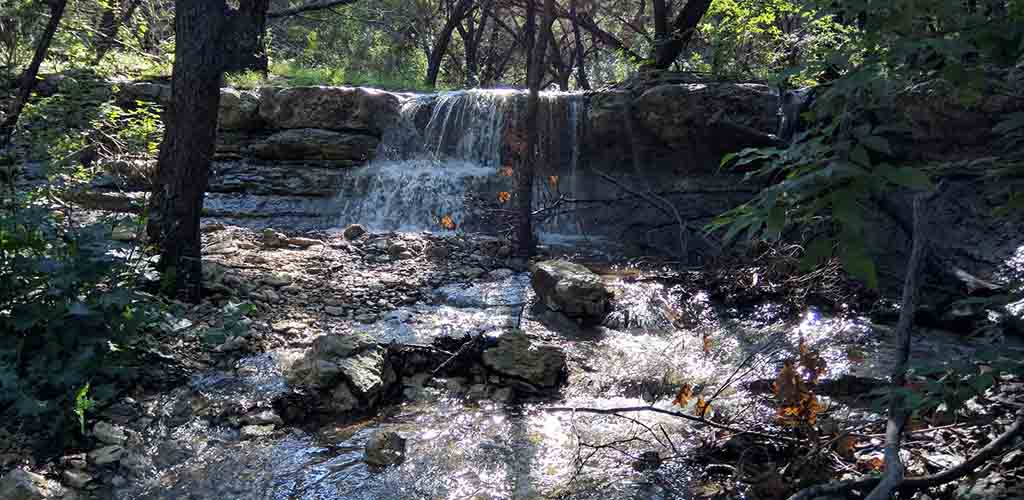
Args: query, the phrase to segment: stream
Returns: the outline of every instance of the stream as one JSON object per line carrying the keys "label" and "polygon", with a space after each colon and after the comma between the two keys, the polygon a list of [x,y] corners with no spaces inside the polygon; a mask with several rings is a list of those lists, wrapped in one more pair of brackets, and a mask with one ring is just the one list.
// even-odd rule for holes
{"label": "stream", "polygon": [[[281,428],[267,435],[240,437],[238,428],[211,416],[270,408],[273,399],[289,390],[283,372],[302,352],[289,348],[239,360],[233,371],[212,371],[194,376],[187,387],[142,403],[154,423],[143,434],[146,457],[137,466],[143,479],[112,493],[118,499],[433,499],[495,499],[568,498],[577,499],[691,498],[723,479],[706,474],[698,449],[710,434],[700,426],[668,415],[631,414],[634,419],[547,410],[557,407],[615,408],[653,405],[671,411],[675,390],[685,381],[712,394],[740,370],[744,377],[722,390],[712,403],[716,420],[771,423],[774,415],[770,399],[744,389],[743,381],[773,378],[781,360],[795,355],[801,339],[827,361],[826,380],[849,375],[879,378],[890,370],[889,329],[860,318],[835,318],[812,309],[792,318],[771,302],[741,312],[712,303],[704,293],[689,294],[679,288],[620,274],[604,275],[619,301],[609,327],[583,329],[533,305],[528,274],[517,274],[498,281],[450,285],[438,289],[434,304],[400,308],[377,323],[359,327],[383,342],[427,343],[440,336],[460,336],[520,325],[532,336],[556,343],[569,354],[569,380],[557,397],[516,403],[494,399],[496,389],[470,380],[444,380],[424,386],[406,381],[405,400],[362,422],[330,424],[315,429]],[[396,431],[409,440],[407,462],[385,469],[368,466],[362,454],[369,437],[380,430]],[[915,357],[946,359],[970,354],[972,346],[956,335],[928,332],[915,342]],[[836,404],[831,417],[856,422],[881,418],[862,404]],[[672,459],[659,469],[641,466],[646,451]]]}

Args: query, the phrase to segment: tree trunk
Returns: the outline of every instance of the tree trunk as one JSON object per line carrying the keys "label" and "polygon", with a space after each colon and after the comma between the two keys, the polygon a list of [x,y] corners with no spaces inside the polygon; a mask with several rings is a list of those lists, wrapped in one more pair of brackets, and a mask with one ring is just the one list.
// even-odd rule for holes
{"label": "tree trunk", "polygon": [[9,144],[18,120],[23,109],[36,85],[39,70],[47,55],[49,47],[63,17],[68,0],[50,0],[49,4],[50,10],[50,18],[43,34],[38,43],[32,60],[29,66],[22,75],[18,94],[15,98],[8,115],[0,126],[0,150],[5,149]]}
{"label": "tree trunk", "polygon": [[440,69],[447,52],[454,31],[473,5],[473,0],[459,0],[458,4],[453,7],[446,22],[436,38],[432,48],[429,53],[427,74],[425,80],[425,84],[432,88],[436,87],[437,80],[439,75]]}
{"label": "tree trunk", "polygon": [[521,257],[530,257],[535,252],[532,224],[532,199],[538,134],[537,129],[537,119],[539,103],[539,86],[542,70],[534,53],[537,47],[546,47],[542,43],[538,44],[536,38],[536,0],[526,0],[526,18],[524,28],[524,48],[527,65],[527,83],[529,94],[525,119],[523,123],[526,130],[526,148],[516,173],[518,224],[516,235],[517,251]]}
{"label": "tree trunk", "polygon": [[229,10],[224,0],[177,0],[175,15],[175,59],[172,74],[172,102],[158,161],[157,183],[150,201],[148,233],[152,242],[158,244],[161,252],[159,266],[164,276],[165,292],[196,303],[201,297],[201,280],[202,276],[200,222],[216,142],[221,80],[225,69],[243,69],[259,63],[259,48],[262,43],[268,0],[241,0],[239,10]]}
{"label": "tree trunk", "polygon": [[[713,0],[689,0],[674,21],[671,31],[667,36],[657,37],[657,25],[658,15],[655,16],[656,26],[656,41],[653,55],[648,67],[661,70],[668,69],[676,61],[692,38],[698,25],[710,7]],[[661,8],[666,8],[663,1],[655,0],[655,9]]]}
{"label": "tree trunk", "polygon": [[200,239],[200,220],[216,139],[220,83],[223,73],[220,49],[220,36],[227,22],[224,1],[194,0],[177,0],[175,16],[176,49],[172,77],[172,104],[158,163],[158,185],[152,196],[148,231],[151,239],[161,247],[159,267],[164,274],[168,292],[179,294],[185,301],[196,302],[200,299],[202,273]]}
{"label": "tree trunk", "polygon": [[97,65],[104,59],[107,54],[117,43],[117,36],[121,26],[130,21],[142,0],[129,0],[127,5],[122,12],[120,6],[120,2],[112,2],[109,8],[105,10],[101,19],[99,28],[100,34],[100,39],[97,43],[96,54],[92,64]]}
{"label": "tree trunk", "polygon": [[581,30],[577,17],[577,0],[570,0],[570,12],[573,34],[574,38],[575,52],[576,78],[578,87],[584,90],[591,90],[591,88],[587,74],[585,64],[585,54]]}

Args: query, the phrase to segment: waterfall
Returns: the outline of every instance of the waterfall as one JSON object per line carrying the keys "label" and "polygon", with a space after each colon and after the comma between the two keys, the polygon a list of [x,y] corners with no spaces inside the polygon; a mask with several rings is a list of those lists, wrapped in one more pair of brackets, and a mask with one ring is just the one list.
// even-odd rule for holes
{"label": "waterfall", "polygon": [[[501,207],[504,202],[510,210],[515,202],[502,200],[501,192],[514,193],[513,180],[507,167],[513,166],[513,151],[522,140],[527,93],[519,90],[469,90],[437,94],[411,96],[402,103],[400,123],[385,135],[375,160],[346,177],[337,201],[341,224],[361,223],[374,230],[451,230],[448,222],[468,230],[495,230],[486,215],[475,211],[475,204],[466,204],[470,197]],[[582,95],[546,92],[541,94],[538,123],[539,151],[534,198],[538,208],[554,203],[560,196],[571,196],[576,184],[576,167],[580,158],[579,133],[583,109]],[[541,232],[556,232],[573,228],[569,215],[560,212],[540,225]]]}

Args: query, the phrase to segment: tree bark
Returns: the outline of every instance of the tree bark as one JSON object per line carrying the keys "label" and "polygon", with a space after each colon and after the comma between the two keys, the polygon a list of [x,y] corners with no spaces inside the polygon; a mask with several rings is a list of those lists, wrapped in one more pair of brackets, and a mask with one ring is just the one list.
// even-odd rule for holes
{"label": "tree bark", "polygon": [[433,89],[436,85],[442,63],[447,53],[448,48],[454,32],[456,28],[470,11],[474,4],[474,0],[460,0],[452,8],[447,19],[440,32],[439,32],[429,53],[427,74],[425,80],[425,84]]}
{"label": "tree bark", "polygon": [[[656,32],[655,47],[649,64],[650,68],[662,70],[667,69],[676,61],[692,38],[701,20],[709,9],[713,0],[689,0],[674,20],[671,31],[666,33],[659,39]],[[655,0],[655,9],[660,3],[662,9],[667,9],[663,1]],[[658,16],[656,14],[655,19],[657,27]],[[667,12],[663,12],[666,17]]]}
{"label": "tree bark", "polygon": [[36,85],[40,68],[46,57],[53,38],[60,24],[66,9],[67,0],[50,0],[48,4],[50,9],[50,18],[42,36],[39,41],[29,66],[22,75],[18,94],[16,96],[6,118],[0,125],[0,150],[4,149],[9,145],[18,120],[23,109]]}
{"label": "tree bark", "polygon": [[251,51],[258,51],[261,44],[269,0],[241,0],[239,10],[230,10],[224,0],[177,0],[175,15],[175,59],[172,75],[172,102],[158,161],[157,182],[150,201],[148,231],[151,241],[159,245],[161,253],[158,265],[164,276],[165,293],[196,303],[201,297],[202,276],[200,222],[216,142],[221,80],[226,69],[241,69],[259,59]]}
{"label": "tree bark", "polygon": [[574,40],[575,52],[576,78],[578,87],[584,90],[591,90],[591,88],[587,74],[585,64],[585,53],[580,25],[577,19],[577,0],[570,0],[570,14]]}
{"label": "tree bark", "polygon": [[516,244],[519,255],[523,257],[530,257],[535,252],[532,224],[532,199],[538,134],[537,129],[537,119],[539,103],[539,88],[541,72],[535,52],[538,46],[542,48],[546,46],[536,40],[536,0],[526,0],[526,17],[523,36],[525,56],[527,64],[527,83],[529,94],[524,125],[526,129],[526,148],[516,174],[518,225],[516,233]]}
{"label": "tree bark", "polygon": [[107,54],[117,43],[117,38],[120,27],[130,21],[142,0],[128,0],[128,5],[121,11],[121,2],[112,2],[109,8],[105,10],[101,19],[99,28],[100,34],[100,39],[97,43],[96,54],[92,64],[97,65],[104,59]]}

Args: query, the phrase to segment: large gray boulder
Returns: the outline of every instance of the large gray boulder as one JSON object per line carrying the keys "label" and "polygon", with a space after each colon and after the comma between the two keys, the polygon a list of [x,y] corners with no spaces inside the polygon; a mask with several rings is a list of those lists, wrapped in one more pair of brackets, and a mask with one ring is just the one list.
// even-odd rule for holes
{"label": "large gray boulder", "polygon": [[14,469],[0,479],[0,499],[7,500],[42,500],[56,497],[60,492],[60,488],[52,482],[37,474],[20,469]]}
{"label": "large gray boulder", "polygon": [[494,346],[484,350],[482,356],[483,365],[501,375],[520,379],[540,388],[555,388],[564,380],[566,369],[566,354],[554,345],[533,341],[522,330],[510,330],[500,336]]}
{"label": "large gray boulder", "polygon": [[377,404],[397,380],[386,349],[365,334],[329,335],[316,339],[310,352],[303,358],[299,360],[288,374],[288,380],[292,385],[314,389],[324,393],[330,410],[345,412],[361,407],[369,408]]}
{"label": "large gray boulder", "polygon": [[371,159],[380,141],[377,137],[359,133],[339,132],[315,128],[301,128],[278,132],[262,140],[249,145],[247,153],[260,159],[276,161],[323,161],[339,166],[361,166]]}
{"label": "large gray boulder", "polygon": [[541,302],[550,309],[586,324],[599,324],[608,312],[612,295],[603,282],[600,276],[581,265],[562,260],[548,260],[535,265],[532,278],[532,286]]}
{"label": "large gray boulder", "polygon": [[399,120],[399,98],[394,94],[374,89],[343,87],[305,87],[283,88],[270,87],[261,89],[260,104],[260,115],[272,129],[294,129],[313,128],[340,131],[359,130],[379,136]]}

